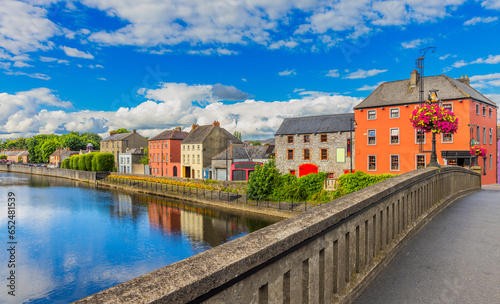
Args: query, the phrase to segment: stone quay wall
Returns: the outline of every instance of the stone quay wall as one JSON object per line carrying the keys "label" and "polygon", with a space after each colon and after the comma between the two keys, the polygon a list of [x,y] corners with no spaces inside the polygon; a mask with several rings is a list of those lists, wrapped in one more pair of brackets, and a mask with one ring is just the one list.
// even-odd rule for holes
{"label": "stone quay wall", "polygon": [[481,188],[481,176],[473,171],[454,166],[447,166],[440,168],[427,168],[403,174],[342,197],[329,203],[267,227],[189,258],[151,272],[80,300],[75,303],[287,303],[351,303],[390,261],[403,245],[440,211],[457,199]]}
{"label": "stone quay wall", "polygon": [[9,164],[0,164],[0,171],[7,172],[11,172],[32,174],[48,176],[59,177],[82,181],[95,182],[98,180],[102,179],[109,175],[109,172],[94,172],[66,169],[57,168],[37,167],[25,165]]}

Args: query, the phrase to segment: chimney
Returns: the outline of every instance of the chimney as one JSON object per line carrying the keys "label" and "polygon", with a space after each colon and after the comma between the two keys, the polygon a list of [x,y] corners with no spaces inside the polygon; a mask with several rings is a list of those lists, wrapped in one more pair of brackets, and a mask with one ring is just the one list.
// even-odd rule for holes
{"label": "chimney", "polygon": [[220,122],[218,121],[214,121],[213,124],[214,128],[215,126],[220,127]]}
{"label": "chimney", "polygon": [[133,128],[133,132],[134,134],[137,133],[135,128],[134,130]]}
{"label": "chimney", "polygon": [[410,81],[410,87],[416,87],[417,84],[419,80],[419,74],[415,68],[411,74]]}
{"label": "chimney", "polygon": [[455,79],[465,84],[470,86],[470,80],[466,74],[464,79],[463,74],[460,79]]}
{"label": "chimney", "polygon": [[193,130],[200,125],[197,124],[193,124],[192,126],[192,130]]}
{"label": "chimney", "polygon": [[173,129],[176,130],[180,132],[182,131],[182,128],[180,126]]}

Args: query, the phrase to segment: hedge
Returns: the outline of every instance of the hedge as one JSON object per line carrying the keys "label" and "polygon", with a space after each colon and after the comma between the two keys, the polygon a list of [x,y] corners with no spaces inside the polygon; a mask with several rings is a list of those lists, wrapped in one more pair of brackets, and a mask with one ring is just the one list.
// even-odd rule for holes
{"label": "hedge", "polygon": [[114,155],[111,153],[96,153],[92,160],[92,171],[101,172],[106,172],[113,171],[115,162]]}

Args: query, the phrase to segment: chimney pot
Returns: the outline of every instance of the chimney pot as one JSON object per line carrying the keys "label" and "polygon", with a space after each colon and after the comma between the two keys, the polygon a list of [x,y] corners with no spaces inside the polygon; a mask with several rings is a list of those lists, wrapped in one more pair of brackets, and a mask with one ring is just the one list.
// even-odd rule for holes
{"label": "chimney pot", "polygon": [[174,129],[180,132],[183,131],[181,130],[183,129],[179,126]]}
{"label": "chimney pot", "polygon": [[213,124],[214,128],[215,126],[220,127],[220,122],[218,121],[214,121]]}
{"label": "chimney pot", "polygon": [[200,125],[197,124],[193,124],[192,126],[192,130],[193,130]]}
{"label": "chimney pot", "polygon": [[136,133],[136,129],[133,129],[133,133],[135,134]]}

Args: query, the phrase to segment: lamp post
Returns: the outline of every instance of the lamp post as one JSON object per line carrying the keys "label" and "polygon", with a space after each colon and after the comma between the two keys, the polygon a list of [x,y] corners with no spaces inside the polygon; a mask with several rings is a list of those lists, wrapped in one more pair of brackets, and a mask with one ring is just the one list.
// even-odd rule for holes
{"label": "lamp post", "polygon": [[[441,167],[438,162],[437,160],[436,145],[436,135],[433,131],[432,134],[432,148],[430,161],[427,165],[427,167]],[[442,106],[442,101],[438,98],[437,93],[438,90],[429,90],[429,103],[438,102],[440,107]]]}
{"label": "lamp post", "polygon": [[349,145],[350,161],[350,173],[352,173],[352,157],[353,151],[352,146],[353,140],[352,135],[353,129],[356,129],[357,125],[356,121],[352,118],[350,118],[350,138]]}

